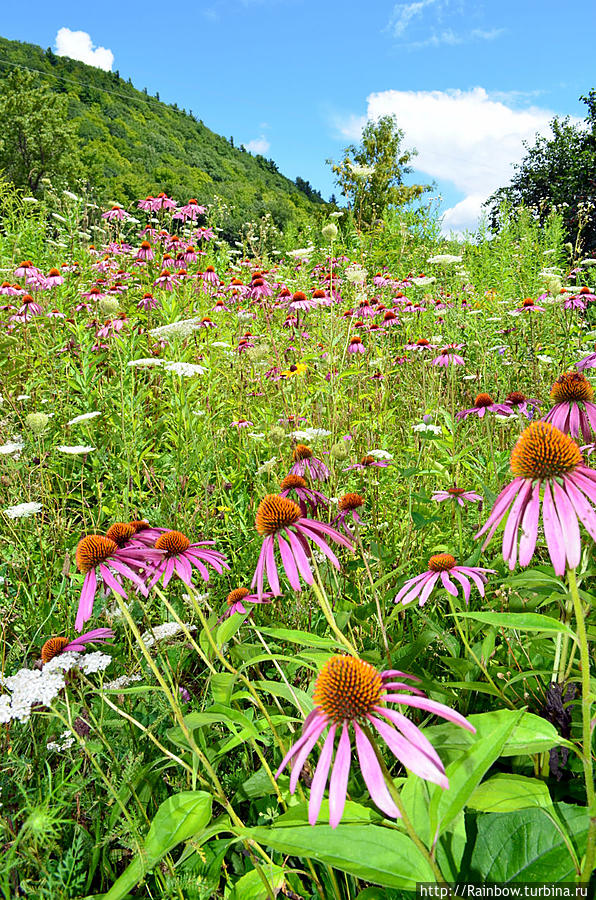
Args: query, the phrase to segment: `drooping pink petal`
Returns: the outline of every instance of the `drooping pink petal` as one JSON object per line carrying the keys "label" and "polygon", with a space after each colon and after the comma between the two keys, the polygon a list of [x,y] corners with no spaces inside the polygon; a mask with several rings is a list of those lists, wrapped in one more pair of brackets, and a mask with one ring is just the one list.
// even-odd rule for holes
{"label": "drooping pink petal", "polygon": [[270,536],[267,536],[264,540],[258,557],[257,566],[251,582],[251,588],[257,587],[257,595],[260,599],[263,595],[263,583],[265,562],[266,550],[266,544]]}
{"label": "drooping pink petal", "polygon": [[484,525],[475,536],[476,539],[488,531],[488,534],[483,544],[483,548],[487,546],[514,498],[526,480],[520,477],[515,479],[501,491],[496,500],[488,519]]}
{"label": "drooping pink petal", "polygon": [[175,571],[175,557],[169,557],[166,562],[163,571],[163,586],[166,587],[171,579]]}
{"label": "drooping pink petal", "polygon": [[545,537],[549,554],[556,574],[560,576],[564,575],[566,558],[562,531],[559,519],[553,502],[551,490],[549,482],[545,480],[544,485],[543,508],[543,521]]}
{"label": "drooping pink petal", "polygon": [[570,476],[564,478],[564,488],[578,517],[594,541],[596,541],[596,512],[590,504],[585,496],[576,486],[576,485]]}
{"label": "drooping pink petal", "polygon": [[512,505],[503,535],[502,548],[503,559],[508,562],[509,567],[511,571],[514,570],[517,557],[517,537],[520,523],[526,504],[531,493],[532,484],[528,478],[524,483],[515,500]]}
{"label": "drooping pink petal", "polygon": [[453,596],[457,596],[458,592],[457,588],[450,579],[448,573],[445,571],[441,571],[440,576],[443,587]]}
{"label": "drooping pink petal", "polygon": [[326,535],[331,538],[336,542],[353,551],[354,547],[351,541],[331,526],[319,521],[308,519],[299,519],[297,524],[306,529]]}
{"label": "drooping pink petal", "polygon": [[298,779],[308,756],[326,726],[325,720],[322,716],[320,721],[316,722],[310,729],[307,739],[297,753],[293,764],[290,779],[290,793],[294,793],[297,785]]}
{"label": "drooping pink petal", "polygon": [[525,509],[521,522],[521,534],[519,544],[519,563],[523,568],[529,564],[534,552],[537,540],[538,532],[538,526],[540,507],[540,481],[537,481],[532,491],[532,495]]}
{"label": "drooping pink petal", "polygon": [[115,577],[106,565],[100,563],[99,572],[104,583],[111,588],[111,590],[123,597],[127,598],[126,592],[122,585]]}
{"label": "drooping pink petal", "polygon": [[[458,572],[462,574],[467,578],[471,578],[481,595],[484,596],[484,586],[488,579],[481,573],[472,567],[458,566],[457,568]],[[455,577],[455,572],[452,573]]]}
{"label": "drooping pink petal", "polygon": [[433,572],[420,593],[419,600],[419,606],[422,607],[426,602],[430,596],[440,575],[441,574],[437,572]]}
{"label": "drooping pink petal", "polygon": [[417,747],[384,720],[368,714],[368,719],[383,739],[391,751],[405,767],[420,777],[446,788],[448,784],[443,767],[438,767],[434,761],[428,758],[425,753],[418,751]]}
{"label": "drooping pink petal", "polygon": [[277,536],[282,562],[286,575],[291,586],[296,591],[301,591],[301,585],[298,572],[295,561],[290,548],[285,539],[279,533]]}
{"label": "drooping pink petal", "polygon": [[272,540],[267,547],[265,559],[267,576],[269,583],[274,594],[277,596],[281,594],[277,566],[275,560],[274,548],[275,546],[274,540]]}
{"label": "drooping pink petal", "polygon": [[[406,581],[395,597],[393,602],[397,603],[401,601],[415,585],[424,580],[426,580],[429,574],[428,571],[426,571]],[[412,599],[418,594],[418,589],[413,595]]]}
{"label": "drooping pink petal", "polygon": [[408,718],[398,711],[385,707],[375,707],[374,710],[377,714],[385,717],[398,727],[399,731],[434,763],[440,771],[444,772],[444,766],[436,750],[420,729]]}
{"label": "drooping pink petal", "polygon": [[85,622],[91,618],[93,609],[93,605],[97,586],[97,579],[95,569],[91,569],[86,573],[81,592],[75,622],[75,630],[80,632]]}
{"label": "drooping pink petal", "polygon": [[299,533],[302,531],[310,540],[318,546],[321,551],[338,570],[341,568],[340,564],[336,556],[323,538],[315,532],[300,528],[302,527],[297,523],[296,528]]}
{"label": "drooping pink petal", "polygon": [[288,763],[299,751],[310,738],[314,732],[319,736],[326,726],[327,722],[319,709],[315,708],[312,712],[314,716],[307,727],[305,727],[300,737],[290,748],[283,759],[275,774],[275,778],[277,779]]}
{"label": "drooping pink petal", "polygon": [[569,432],[573,438],[578,438],[580,431],[580,409],[578,404],[574,402],[570,402],[569,419]]}
{"label": "drooping pink petal", "polygon": [[399,703],[428,711],[440,716],[461,726],[475,734],[476,730],[461,714],[442,703],[430,699],[425,697],[397,695],[386,695],[383,699],[386,701]]}
{"label": "drooping pink petal", "polygon": [[466,576],[461,572],[454,568],[450,573],[453,578],[460,583],[463,589],[465,602],[468,604],[470,599],[471,591],[471,586],[470,582]]}
{"label": "drooping pink petal", "polygon": [[336,725],[332,724],[325,740],[313,778],[309,802],[308,818],[311,825],[315,825],[318,817],[329,773],[333,751],[333,746],[336,729]]}
{"label": "drooping pink petal", "polygon": [[329,789],[329,823],[332,828],[336,828],[340,821],[344,811],[351,760],[351,753],[350,740],[347,723],[344,722],[331,774]]}
{"label": "drooping pink petal", "polygon": [[314,576],[309,564],[307,556],[301,543],[297,536],[289,528],[284,530],[291,548],[292,553],[296,562],[297,568],[307,584],[313,584]]}
{"label": "drooping pink petal", "polygon": [[387,815],[392,818],[400,818],[401,814],[390,794],[381,769],[373,748],[370,742],[358,724],[353,722],[356,739],[356,747],[361,771],[371,797],[376,805]]}
{"label": "drooping pink petal", "polygon": [[188,586],[192,586],[192,568],[190,562],[181,555],[179,555],[173,559],[175,559],[175,570],[183,582]]}
{"label": "drooping pink petal", "polygon": [[552,484],[554,502],[561,526],[565,550],[568,563],[571,568],[576,568],[579,564],[581,556],[581,545],[579,527],[577,516],[567,495],[555,479]]}

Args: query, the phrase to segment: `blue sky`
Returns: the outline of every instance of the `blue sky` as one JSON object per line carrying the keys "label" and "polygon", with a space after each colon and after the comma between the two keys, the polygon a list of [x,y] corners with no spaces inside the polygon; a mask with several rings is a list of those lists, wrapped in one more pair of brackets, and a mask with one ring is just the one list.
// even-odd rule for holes
{"label": "blue sky", "polygon": [[306,178],[327,197],[335,189],[326,158],[340,158],[343,146],[357,139],[365,119],[394,111],[406,135],[405,145],[418,148],[415,181],[436,183],[445,214],[445,229],[473,227],[483,198],[508,180],[512,163],[522,157],[521,141],[547,129],[554,114],[583,118],[585,109],[578,97],[596,85],[593,62],[596,16],[593,0],[474,2],[470,0],[415,0],[399,3],[376,0],[356,5],[336,0],[204,0],[170,5],[153,0],[83,3],[78,0],[55,0],[50,4],[36,0],[22,5],[5,3],[0,24],[2,36],[57,48],[62,52],[106,68],[116,69],[140,88],[194,112],[209,127],[273,159],[287,176]]}

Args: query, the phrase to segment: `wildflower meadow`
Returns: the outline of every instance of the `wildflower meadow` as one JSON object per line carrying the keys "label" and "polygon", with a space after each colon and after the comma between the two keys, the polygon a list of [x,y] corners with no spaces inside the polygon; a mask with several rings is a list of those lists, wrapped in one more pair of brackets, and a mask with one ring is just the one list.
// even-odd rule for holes
{"label": "wildflower meadow", "polygon": [[524,209],[510,211],[498,233],[457,242],[442,237],[434,204],[390,210],[365,231],[351,212],[325,208],[310,224],[281,233],[264,216],[234,241],[222,240],[219,202],[162,194],[95,210],[78,193],[54,191],[41,200],[18,196],[2,182],[0,248],[1,465],[0,494],[0,897],[123,898],[385,900],[414,897],[422,884],[462,897],[459,885],[558,883],[587,898],[596,862],[594,611],[596,516],[596,351],[596,260],[568,241],[557,213],[540,224]]}

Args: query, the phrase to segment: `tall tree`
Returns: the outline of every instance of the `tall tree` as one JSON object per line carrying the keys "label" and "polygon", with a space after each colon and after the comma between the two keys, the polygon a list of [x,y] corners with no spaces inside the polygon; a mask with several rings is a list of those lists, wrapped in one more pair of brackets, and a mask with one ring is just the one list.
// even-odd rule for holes
{"label": "tall tree", "polygon": [[386,115],[375,121],[368,121],[363,129],[360,146],[350,145],[345,148],[343,160],[338,163],[327,160],[336,176],[336,182],[342,194],[348,201],[361,227],[370,227],[383,213],[387,206],[400,206],[419,196],[430,188],[423,185],[404,185],[403,178],[413,170],[409,164],[418,151],[402,149],[404,133],[398,126],[396,116]]}
{"label": "tall tree", "polygon": [[499,189],[486,201],[491,227],[497,231],[504,215],[509,209],[523,205],[529,209],[543,222],[553,208],[562,214],[569,239],[575,244],[579,240],[583,253],[596,251],[596,92],[593,88],[587,95],[580,98],[587,105],[588,113],[584,122],[578,125],[571,122],[569,117],[561,118],[556,117],[551,121],[552,138],[537,136],[533,147],[526,146],[526,155],[520,164],[515,166],[515,173],[509,185]]}
{"label": "tall tree", "polygon": [[36,79],[32,73],[13,69],[0,82],[0,168],[14,184],[35,194],[39,191],[42,178],[58,176],[68,183],[79,174],[80,168],[76,127],[69,119],[67,98],[57,94]]}

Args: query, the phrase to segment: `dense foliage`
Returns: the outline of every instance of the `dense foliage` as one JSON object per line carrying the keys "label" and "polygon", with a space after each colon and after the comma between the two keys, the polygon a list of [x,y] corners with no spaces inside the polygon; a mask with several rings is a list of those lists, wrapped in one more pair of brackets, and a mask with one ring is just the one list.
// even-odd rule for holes
{"label": "dense foliage", "polygon": [[[164,103],[120,78],[118,73],[106,72],[29,44],[0,38],[0,93],[5,98],[0,107],[0,133],[13,158],[15,149],[14,110],[18,97],[12,95],[15,68],[27,69],[36,86],[28,105],[36,101],[38,92],[57,94],[67,119],[76,125],[83,182],[69,184],[76,191],[92,193],[100,204],[111,203],[115,198],[126,204],[140,197],[163,191],[178,197],[200,197],[203,203],[220,197],[229,208],[222,226],[227,237],[235,238],[245,222],[270,214],[278,228],[302,223],[323,204],[320,195],[303,179],[292,181],[281,174],[273,160],[234,147],[233,142],[214,133],[192,113]],[[16,184],[36,193],[38,187],[19,166],[8,165],[0,150],[0,166],[7,165],[7,171]],[[37,139],[36,122],[25,109],[23,119],[32,143]],[[7,103],[11,108],[11,115],[2,113]]]}
{"label": "dense foliage", "polygon": [[552,139],[538,135],[533,147],[526,147],[527,153],[522,162],[515,166],[515,173],[510,184],[496,191],[487,202],[492,227],[497,229],[512,209],[522,204],[532,211],[539,222],[545,222],[552,210],[557,210],[561,215],[570,241],[581,246],[586,253],[596,255],[596,91],[592,90],[582,99],[589,110],[584,122],[578,125],[571,122],[569,117],[561,118],[556,117],[551,121]]}
{"label": "dense foliage", "polygon": [[[391,211],[365,235],[348,212],[306,232],[307,248],[256,240],[241,253],[213,240],[192,210],[161,196],[132,220],[120,205],[107,209],[90,245],[84,203],[72,193],[27,203],[0,183],[1,408],[0,549],[0,896],[68,900],[155,897],[176,900],[400,900],[413,897],[417,882],[581,883],[589,881],[595,859],[594,730],[595,443],[596,407],[590,376],[596,320],[595,270],[568,251],[561,217],[552,213],[541,226],[523,209],[495,237],[457,246],[442,239],[432,209]],[[510,510],[484,546],[476,533]]]}

